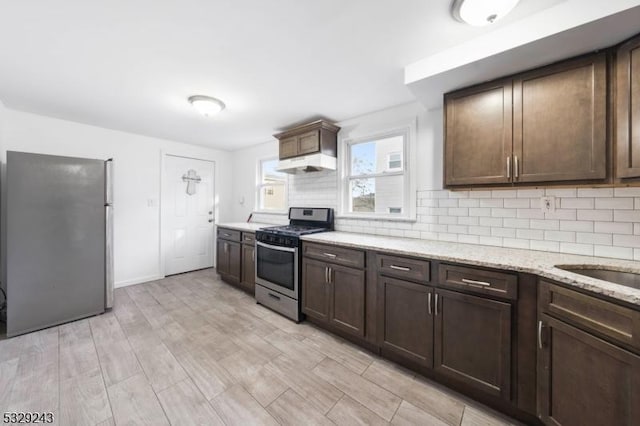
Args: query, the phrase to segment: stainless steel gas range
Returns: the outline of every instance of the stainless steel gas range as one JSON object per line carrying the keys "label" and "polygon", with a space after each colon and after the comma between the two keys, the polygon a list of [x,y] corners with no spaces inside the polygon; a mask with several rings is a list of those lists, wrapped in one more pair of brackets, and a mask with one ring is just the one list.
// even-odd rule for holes
{"label": "stainless steel gas range", "polygon": [[291,207],[289,212],[290,225],[262,228],[256,232],[256,282],[255,295],[257,302],[272,309],[297,322],[301,320],[300,298],[301,271],[301,236],[321,232],[333,230],[333,208],[305,208]]}

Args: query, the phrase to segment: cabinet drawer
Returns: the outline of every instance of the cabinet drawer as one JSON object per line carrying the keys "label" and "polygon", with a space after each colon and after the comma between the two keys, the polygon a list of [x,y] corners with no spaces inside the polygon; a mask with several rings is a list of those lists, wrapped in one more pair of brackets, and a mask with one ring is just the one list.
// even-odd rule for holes
{"label": "cabinet drawer", "polygon": [[469,293],[488,295],[513,300],[517,300],[517,276],[512,274],[453,265],[441,264],[439,267],[439,281],[438,285],[441,287],[462,290]]}
{"label": "cabinet drawer", "polygon": [[217,236],[218,238],[227,240],[232,241],[241,241],[241,232],[236,230],[233,230],[225,228],[218,228],[217,232]]}
{"label": "cabinet drawer", "polygon": [[426,261],[401,257],[378,254],[376,257],[377,261],[378,273],[388,276],[415,281],[419,281],[426,282],[430,281],[430,262]]}
{"label": "cabinet drawer", "polygon": [[592,331],[634,348],[640,351],[640,312],[612,303],[555,285],[545,281],[540,281],[539,288],[539,307],[541,311],[574,324],[587,331]]}
{"label": "cabinet drawer", "polygon": [[305,242],[303,246],[303,255],[310,258],[320,259],[326,262],[362,269],[365,265],[365,253],[362,251],[335,246],[310,243]]}
{"label": "cabinet drawer", "polygon": [[245,244],[255,245],[255,235],[254,233],[244,232],[242,234],[242,242]]}

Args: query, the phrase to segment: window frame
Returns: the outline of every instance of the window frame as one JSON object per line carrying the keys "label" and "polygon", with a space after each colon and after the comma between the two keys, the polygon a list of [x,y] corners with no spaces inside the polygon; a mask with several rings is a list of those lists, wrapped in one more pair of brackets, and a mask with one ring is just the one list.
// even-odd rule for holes
{"label": "window frame", "polygon": [[[416,218],[416,198],[415,159],[413,153],[416,152],[415,145],[417,129],[417,118],[407,123],[395,126],[390,126],[382,130],[368,132],[341,139],[339,145],[338,179],[339,199],[338,218],[414,222]],[[399,176],[403,176],[403,214],[350,212],[350,180],[382,177]],[[396,136],[403,136],[402,163],[402,171],[385,169],[382,173],[365,174],[355,177],[351,175],[351,146],[359,144],[389,138]]]}
{"label": "window frame", "polygon": [[272,186],[275,184],[267,184],[262,181],[262,167],[264,162],[271,161],[279,161],[279,157],[268,156],[268,157],[257,158],[256,169],[255,201],[254,212],[266,214],[279,214],[288,213],[288,206],[289,202],[288,195],[288,189],[289,177],[285,172],[285,179],[282,185],[284,189],[284,195],[285,203],[283,209],[265,209],[261,207],[262,203],[261,195],[263,187]]}

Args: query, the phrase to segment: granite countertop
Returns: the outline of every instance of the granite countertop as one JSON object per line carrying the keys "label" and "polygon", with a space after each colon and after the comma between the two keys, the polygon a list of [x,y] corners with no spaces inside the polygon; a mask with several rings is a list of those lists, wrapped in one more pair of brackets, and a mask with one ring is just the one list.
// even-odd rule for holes
{"label": "granite countertop", "polygon": [[640,290],[565,271],[556,267],[556,265],[573,265],[598,266],[625,272],[640,273],[640,262],[624,260],[576,255],[468,244],[352,233],[335,231],[303,236],[304,241],[337,245],[348,247],[384,251],[384,252],[431,259],[533,274],[602,295],[640,306]]}
{"label": "granite countertop", "polygon": [[234,222],[227,223],[223,223],[217,224],[217,228],[226,228],[240,231],[249,232],[254,232],[257,230],[265,227],[276,226],[272,224],[260,223],[235,222]]}

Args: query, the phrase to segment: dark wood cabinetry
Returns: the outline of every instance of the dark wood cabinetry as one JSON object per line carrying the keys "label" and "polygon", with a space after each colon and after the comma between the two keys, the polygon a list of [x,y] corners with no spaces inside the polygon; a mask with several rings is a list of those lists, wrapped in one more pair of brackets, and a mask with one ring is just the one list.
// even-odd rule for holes
{"label": "dark wood cabinetry", "polygon": [[285,159],[309,154],[322,153],[335,157],[337,150],[337,133],[340,128],[326,121],[320,120],[305,125],[296,127],[281,133],[274,135],[279,141],[279,159]]}
{"label": "dark wood cabinetry", "polygon": [[514,76],[508,79],[463,90],[445,95],[445,186],[449,187],[574,182],[605,182],[607,175],[607,53],[599,53],[575,59]]}
{"label": "dark wood cabinetry", "polygon": [[246,290],[252,294],[255,290],[255,245],[251,244],[244,243],[242,246],[242,272],[240,285]]}
{"label": "dark wood cabinetry", "polygon": [[433,312],[432,308],[433,288],[423,284],[419,284],[383,276],[378,276],[378,342],[383,352],[388,351],[415,363],[429,368],[433,367]]}
{"label": "dark wood cabinetry", "polygon": [[452,378],[494,396],[507,400],[511,399],[512,304],[440,289],[435,292],[435,308],[434,370],[438,373]]}
{"label": "dark wood cabinetry", "polygon": [[253,294],[255,287],[255,245],[254,234],[225,228],[219,228],[217,232],[216,251],[216,268],[221,277],[224,281],[237,286]]}
{"label": "dark wood cabinetry", "polygon": [[598,425],[605,426],[612,425],[629,426],[637,424],[640,414],[640,357],[604,341],[543,313],[540,318],[543,333],[538,361],[538,394],[539,416],[546,424],[566,426]]}
{"label": "dark wood cabinetry", "polygon": [[[364,258],[364,252],[352,250],[336,250],[332,247],[311,244],[303,249],[304,253],[310,252],[312,256],[303,258],[302,290],[302,312],[309,316],[351,335],[363,338],[365,336],[366,302],[366,280],[365,271],[361,268],[353,268],[342,264],[353,264],[352,258]],[[332,262],[313,259],[314,254],[318,257],[332,259]]]}
{"label": "dark wood cabinetry", "polygon": [[524,74],[514,79],[514,107],[513,112],[514,130],[514,182],[521,183],[574,181],[585,180],[593,181],[606,179],[607,149],[607,64],[605,52],[568,61]]}
{"label": "dark wood cabinetry", "polygon": [[623,179],[632,178],[640,178],[640,35],[633,39],[625,43],[617,50],[616,77],[616,123],[615,127],[616,133],[616,149],[617,153],[616,176]]}
{"label": "dark wood cabinetry", "polygon": [[502,184],[511,183],[511,163],[513,135],[512,130],[512,80],[504,80],[445,95],[445,182],[446,186],[463,185]]}

